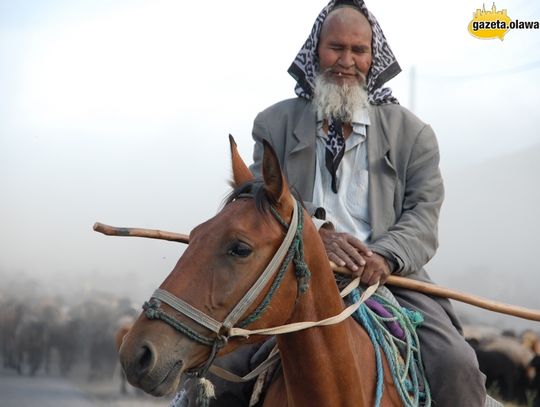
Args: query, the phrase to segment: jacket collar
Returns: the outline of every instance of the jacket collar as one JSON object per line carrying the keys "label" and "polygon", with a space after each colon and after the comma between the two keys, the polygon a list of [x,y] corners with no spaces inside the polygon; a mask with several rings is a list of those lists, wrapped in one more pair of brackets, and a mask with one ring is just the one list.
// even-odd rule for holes
{"label": "jacket collar", "polygon": [[293,132],[294,139],[291,145],[289,152],[291,154],[315,145],[317,128],[316,126],[317,116],[312,104],[308,102],[305,106],[300,118]]}

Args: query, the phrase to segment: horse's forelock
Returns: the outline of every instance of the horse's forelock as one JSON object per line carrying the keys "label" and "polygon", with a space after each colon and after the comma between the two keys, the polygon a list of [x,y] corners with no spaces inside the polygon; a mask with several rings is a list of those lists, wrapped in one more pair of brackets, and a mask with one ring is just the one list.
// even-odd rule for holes
{"label": "horse's forelock", "polygon": [[263,180],[253,180],[244,183],[236,187],[228,196],[225,201],[224,206],[240,198],[250,196],[255,200],[257,210],[262,214],[266,216],[270,214],[270,208],[277,204],[271,200],[265,192]]}
{"label": "horse's forelock", "polygon": [[[225,200],[223,206],[224,206],[240,198],[249,196],[254,199],[257,210],[266,217],[271,214],[271,207],[275,207],[278,203],[276,201],[269,197],[265,190],[263,181],[259,179],[255,179],[244,183],[234,188]],[[300,194],[293,188],[289,187],[292,194],[295,199],[302,203],[302,207],[304,207]]]}

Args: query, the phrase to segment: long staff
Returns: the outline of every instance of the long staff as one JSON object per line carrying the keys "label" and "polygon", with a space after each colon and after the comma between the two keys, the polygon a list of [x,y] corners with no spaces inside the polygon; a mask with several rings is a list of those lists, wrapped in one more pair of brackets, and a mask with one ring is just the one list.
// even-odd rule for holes
{"label": "long staff", "polygon": [[[427,283],[411,279],[393,275],[388,278],[385,284],[412,290],[435,296],[447,298],[466,303],[478,307],[492,311],[535,321],[540,321],[540,311],[518,306],[495,301],[466,293],[440,286],[435,284]],[[108,235],[115,236],[121,236],[142,237],[179,242],[189,244],[189,236],[182,234],[152,229],[117,227],[107,225],[100,223],[95,223],[93,229],[98,232]],[[350,270],[338,266],[331,262],[330,263],[334,272],[345,274],[350,274]]]}

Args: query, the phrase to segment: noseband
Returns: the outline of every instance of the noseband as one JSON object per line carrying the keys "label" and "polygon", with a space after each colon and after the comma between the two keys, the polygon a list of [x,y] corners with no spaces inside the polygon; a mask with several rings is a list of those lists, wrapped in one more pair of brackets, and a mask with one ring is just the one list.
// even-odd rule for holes
{"label": "noseband", "polygon": [[[154,291],[150,300],[144,303],[143,307],[146,318],[162,320],[192,340],[206,346],[212,347],[211,354],[205,364],[191,374],[201,377],[205,375],[219,350],[225,346],[230,337],[247,335],[234,332],[236,324],[241,329],[255,321],[265,312],[273,296],[279,287],[290,262],[294,259],[300,292],[305,290],[309,276],[309,272],[303,258],[302,232],[303,228],[303,209],[296,199],[290,225],[283,221],[275,208],[271,207],[272,212],[281,225],[288,229],[285,237],[277,251],[257,280],[222,322],[218,321],[169,292],[160,288]],[[166,303],[177,311],[213,332],[215,336],[204,336],[174,317],[166,313],[160,306],[161,302]],[[273,276],[275,277],[268,292],[262,301],[252,313],[240,321],[241,317],[254,302]],[[237,198],[249,197],[253,199],[253,195],[243,194]]]}

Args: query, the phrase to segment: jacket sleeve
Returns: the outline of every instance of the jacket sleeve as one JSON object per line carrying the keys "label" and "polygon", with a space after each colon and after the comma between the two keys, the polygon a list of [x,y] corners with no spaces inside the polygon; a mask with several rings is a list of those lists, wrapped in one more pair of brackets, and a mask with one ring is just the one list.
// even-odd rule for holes
{"label": "jacket sleeve", "polygon": [[414,142],[406,169],[404,191],[402,202],[402,210],[395,224],[369,244],[371,249],[387,258],[394,267],[393,273],[405,276],[420,270],[434,255],[438,246],[438,221],[440,210],[444,197],[444,190],[443,183],[439,168],[439,151],[435,135],[430,126],[426,125],[420,131]]}

